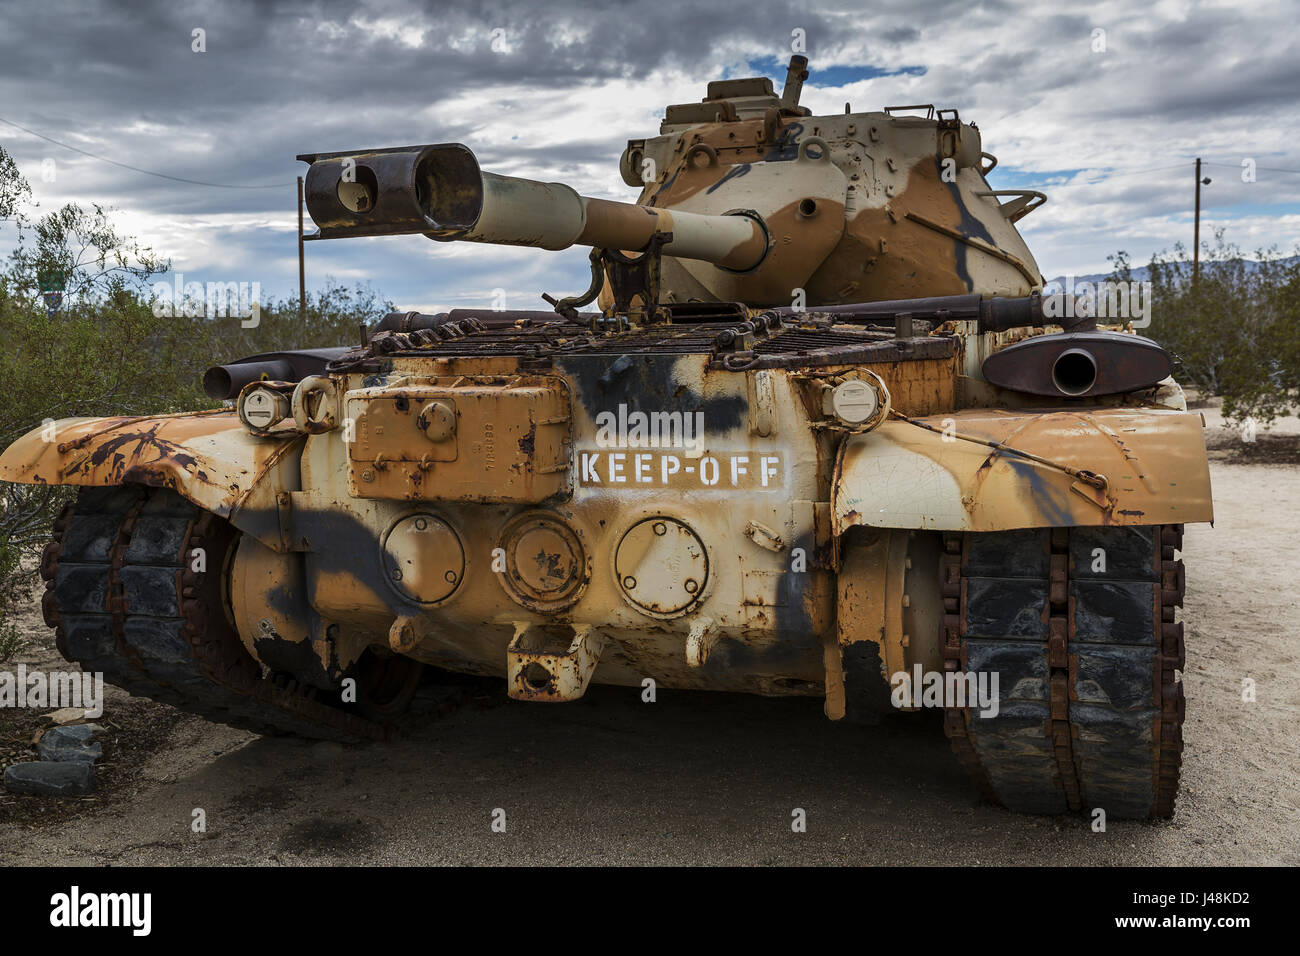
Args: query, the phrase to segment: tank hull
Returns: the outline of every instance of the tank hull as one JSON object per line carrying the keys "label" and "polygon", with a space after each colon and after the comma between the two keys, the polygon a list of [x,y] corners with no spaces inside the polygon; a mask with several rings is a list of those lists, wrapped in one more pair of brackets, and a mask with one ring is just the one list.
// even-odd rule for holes
{"label": "tank hull", "polygon": [[1014,224],[1044,199],[1032,190],[990,190],[980,131],[949,110],[810,116],[797,102],[803,62],[796,57],[785,96],[760,79],[718,81],[702,103],[668,107],[658,136],[629,142],[620,166],[637,204],[584,197],[568,186],[486,173],[460,144],[306,155],[308,206],[323,238],[401,234],[552,249],[591,245],[592,286],[543,313],[390,314],[354,348],[265,354],[211,370],[204,388],[235,407],[170,416],[50,421],[0,454],[0,480],[82,487],[58,521],[42,562],[46,615],[64,655],[125,688],[245,728],[357,739],[385,737],[431,674],[501,677],[510,698],[550,704],[580,699],[592,682],[628,687],[651,701],[660,687],[822,698],[828,719],[872,722],[889,713],[940,707],[954,751],[984,796],[1028,813],[1104,809],[1118,817],[1172,814],[1182,745],[1181,526],[1214,518],[1201,420],[1187,411],[1167,353],[1123,327],[1101,328],[1071,311],[1068,330],[1043,307],[1042,278]]}

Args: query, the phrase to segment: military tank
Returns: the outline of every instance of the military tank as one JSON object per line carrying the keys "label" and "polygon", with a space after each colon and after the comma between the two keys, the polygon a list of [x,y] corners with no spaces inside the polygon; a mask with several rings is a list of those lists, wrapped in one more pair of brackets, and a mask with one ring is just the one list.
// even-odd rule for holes
{"label": "military tank", "polygon": [[441,144],[307,154],[306,201],[319,240],[420,234],[435,241],[590,249],[591,285],[533,311],[459,309],[439,314],[393,313],[360,332],[355,346],[254,355],[210,369],[203,382],[221,408],[151,417],[67,419],[21,438],[0,457],[0,478],[83,486],[56,524],[42,561],[45,615],[64,656],[132,693],[255,731],[362,740],[391,734],[423,679],[453,673],[503,678],[509,698],[540,703],[575,701],[594,683],[822,698],[828,719],[870,722],[890,713],[940,707],[950,744],[981,794],[1016,811],[1162,818],[1173,813],[1183,743],[1182,526],[1213,518],[1201,418],[1187,410],[1168,355],[1150,340],[1054,304],[1015,224],[1046,199],[1034,190],[992,190],[979,128],[931,105],[816,117],[798,103],[807,61],[794,57],[780,95],[767,77],[712,81],[702,102],[667,107],[658,135],[628,142],[619,166],[636,202],[584,197],[569,186],[488,173],[464,144]]}

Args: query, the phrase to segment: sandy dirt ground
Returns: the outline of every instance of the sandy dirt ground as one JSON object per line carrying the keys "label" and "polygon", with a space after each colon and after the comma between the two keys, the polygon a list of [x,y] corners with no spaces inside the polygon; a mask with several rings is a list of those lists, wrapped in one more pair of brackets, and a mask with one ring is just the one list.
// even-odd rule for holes
{"label": "sandy dirt ground", "polygon": [[[660,691],[656,704],[642,704],[637,690],[596,687],[576,705],[550,706],[510,703],[500,682],[477,686],[452,716],[423,719],[398,743],[351,747],[251,736],[113,690],[109,695],[102,794],[64,801],[0,794],[0,863],[17,864],[827,864],[1300,865],[1300,613],[1295,588],[1300,562],[1300,468],[1293,464],[1232,464],[1234,438],[1210,411],[1217,523],[1186,529],[1187,722],[1182,791],[1174,820],[1158,824],[1111,821],[1105,833],[1093,832],[1086,818],[1026,818],[977,802],[943,735],[937,714],[900,715],[873,729],[828,724],[817,700],[778,700]],[[34,607],[22,624],[29,641],[19,655],[30,667],[57,668],[52,639]],[[28,712],[0,726],[0,763],[20,759],[37,716]],[[807,831],[791,832],[792,811],[806,811]],[[1256,700],[1242,701],[1243,678],[1255,681]],[[195,809],[206,815],[206,833],[192,832]],[[506,832],[491,829],[497,811],[505,811]],[[1268,434],[1294,435],[1295,422]]]}

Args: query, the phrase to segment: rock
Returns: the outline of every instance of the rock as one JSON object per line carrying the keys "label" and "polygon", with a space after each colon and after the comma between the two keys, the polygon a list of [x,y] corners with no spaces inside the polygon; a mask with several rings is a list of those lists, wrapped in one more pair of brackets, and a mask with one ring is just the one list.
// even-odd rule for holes
{"label": "rock", "polygon": [[57,726],[70,724],[84,720],[89,716],[87,711],[82,708],[64,708],[41,715],[41,719]]}
{"label": "rock", "polygon": [[93,792],[95,787],[95,772],[92,764],[84,761],[60,762],[49,762],[43,761],[15,764],[6,768],[3,779],[5,788],[11,793],[28,795],[61,797],[87,795]]}
{"label": "rock", "polygon": [[92,763],[102,756],[102,745],[91,739],[99,729],[96,725],[86,724],[53,727],[43,735],[37,745],[37,751],[43,761],[64,762],[79,761]]}

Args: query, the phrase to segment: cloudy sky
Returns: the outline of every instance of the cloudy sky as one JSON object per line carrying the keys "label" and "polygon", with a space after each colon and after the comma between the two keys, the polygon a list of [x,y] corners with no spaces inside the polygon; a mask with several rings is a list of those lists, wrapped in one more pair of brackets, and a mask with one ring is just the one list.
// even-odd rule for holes
{"label": "cloudy sky", "polygon": [[[296,293],[296,153],[452,141],[468,143],[491,171],[569,182],[585,194],[632,200],[616,169],[627,138],[656,134],[664,103],[699,101],[709,79],[766,72],[781,84],[794,30],[803,30],[812,72],[801,101],[819,114],[931,101],[979,124],[986,148],[1001,159],[991,185],[1043,189],[1050,203],[1020,223],[1045,275],[1106,271],[1108,254],[1125,249],[1139,262],[1192,236],[1193,157],[1206,158],[1202,237],[1218,226],[1245,249],[1274,245],[1292,252],[1300,240],[1300,38],[1293,2],[1240,2],[1070,3],[1054,14],[1047,3],[926,0],[524,0],[492,3],[353,0],[311,2],[0,0],[0,119],[98,156],[181,179],[221,185],[194,185],[113,166],[0,122],[0,143],[15,157],[44,211],[71,202],[112,205],[119,226],[167,256],[187,281],[257,281],[274,296]],[[309,243],[307,249],[308,287],[367,280],[403,309],[486,305],[494,288],[505,288],[511,308],[544,308],[538,293],[573,294],[587,285],[586,250],[551,252],[429,242],[421,236]],[[11,243],[12,229],[0,222],[0,253]],[[1243,182],[1241,163],[1255,163],[1256,182]],[[196,29],[204,30],[205,52],[194,52]]]}

